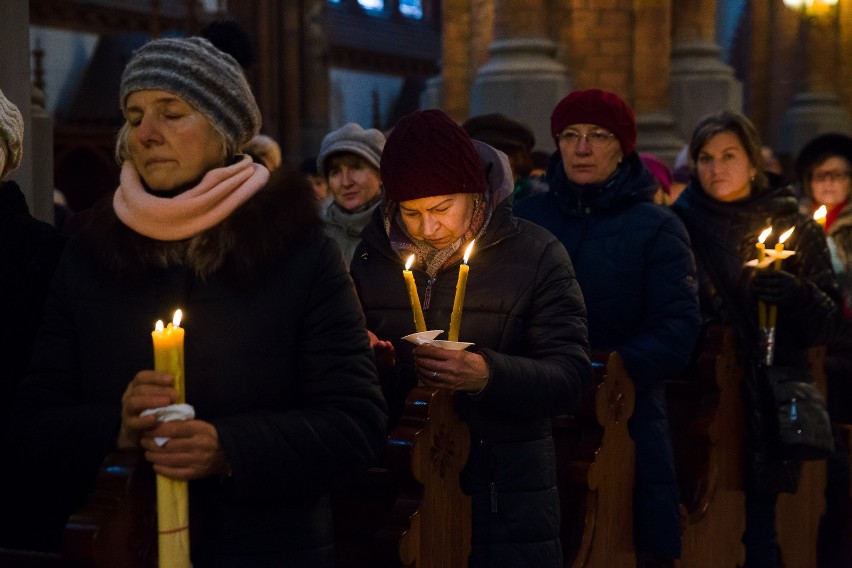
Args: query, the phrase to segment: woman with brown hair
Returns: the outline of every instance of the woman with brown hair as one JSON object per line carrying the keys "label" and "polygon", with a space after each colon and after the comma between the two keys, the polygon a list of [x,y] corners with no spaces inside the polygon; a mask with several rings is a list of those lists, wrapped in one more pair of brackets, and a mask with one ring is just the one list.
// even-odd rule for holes
{"label": "woman with brown hair", "polygon": [[[808,370],[807,347],[824,343],[835,331],[839,314],[839,296],[825,241],[816,222],[799,213],[794,188],[778,183],[776,177],[764,171],[758,135],[752,123],[740,113],[724,111],[702,119],[694,129],[689,150],[697,171],[674,207],[689,231],[698,270],[700,302],[704,319],[733,324],[737,333],[740,360],[747,372],[743,390],[747,412],[745,451],[746,528],[744,538],[747,568],[778,566],[775,511],[778,492],[795,492],[801,463],[786,456],[778,445],[777,412],[765,375],[766,357],[761,347],[758,302],[777,305],[777,327],[773,363],[800,370],[803,377]],[[797,253],[784,261],[781,269],[767,268],[759,271],[744,265],[757,256],[758,235],[770,225],[773,231],[765,244],[767,250],[777,242],[780,235],[792,227],[794,231],[784,245]]]}

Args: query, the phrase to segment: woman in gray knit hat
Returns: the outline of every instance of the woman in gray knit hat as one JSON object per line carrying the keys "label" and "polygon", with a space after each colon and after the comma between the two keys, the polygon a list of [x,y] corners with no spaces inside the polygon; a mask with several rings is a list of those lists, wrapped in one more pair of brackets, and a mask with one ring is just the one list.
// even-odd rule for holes
{"label": "woman in gray knit hat", "polygon": [[346,262],[350,263],[355,249],[361,239],[360,235],[382,198],[382,185],[379,171],[381,156],[386,138],[378,129],[365,129],[355,123],[347,123],[342,127],[327,134],[323,140],[317,160],[318,169],[326,177],[333,199],[324,212],[326,223],[326,233],[336,241],[342,250]]}
{"label": "woman in gray knit hat", "polygon": [[[243,566],[333,566],[333,542],[328,492],[369,467],[385,440],[386,415],[361,309],[337,246],[324,233],[310,185],[297,172],[270,172],[240,152],[260,127],[260,112],[240,66],[202,37],[150,41],[134,53],[122,75],[119,102],[126,121],[119,134],[115,153],[122,164],[120,185],[111,199],[95,209],[87,226],[67,246],[35,349],[34,363],[20,390],[10,463],[25,463],[32,479],[39,491],[21,491],[44,524],[43,534],[56,537],[66,518],[90,491],[105,455],[117,449],[139,449],[158,475],[190,482],[190,514],[202,524],[193,533],[192,565],[196,568]],[[170,319],[177,308],[183,309],[185,324],[185,401],[195,409],[183,421],[159,422],[155,411],[181,400],[173,375],[155,370],[150,333],[157,319]]]}

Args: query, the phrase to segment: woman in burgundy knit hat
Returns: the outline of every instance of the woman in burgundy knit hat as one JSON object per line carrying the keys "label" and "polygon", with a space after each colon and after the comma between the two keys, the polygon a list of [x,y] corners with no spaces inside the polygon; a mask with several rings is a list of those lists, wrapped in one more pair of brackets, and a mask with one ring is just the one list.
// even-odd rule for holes
{"label": "woman in burgundy knit hat", "polygon": [[[472,497],[472,546],[469,567],[554,568],[562,566],[559,506],[550,418],[577,408],[591,382],[584,303],[566,251],[553,236],[536,225],[514,218],[511,211],[512,175],[506,155],[481,142],[472,141],[462,128],[441,110],[418,111],[401,119],[387,140],[380,164],[386,199],[364,231],[350,267],[377,350],[395,350],[395,366],[383,369],[383,387],[388,398],[392,424],[398,419],[407,394],[416,383],[453,390],[457,409],[470,428],[472,448],[460,481],[465,492]],[[474,240],[459,340],[474,344],[462,352],[428,345],[414,347],[400,338],[415,331],[410,303],[402,273],[406,260],[414,254],[413,271],[427,329],[448,329],[462,254]]]}
{"label": "woman in burgundy knit hat", "polygon": [[548,229],[568,248],[584,295],[589,316],[590,341],[593,348],[619,351],[636,388],[635,410],[628,424],[636,449],[636,476],[634,488],[634,523],[638,567],[668,565],[680,555],[679,499],[670,434],[666,417],[665,380],[682,372],[688,363],[700,330],[694,262],[685,227],[671,211],[652,202],[659,184],[636,153],[637,125],[631,108],[616,94],[598,89],[575,91],[559,101],[551,115],[551,131],[556,147],[546,174],[550,192],[528,198],[515,205],[515,213]]}

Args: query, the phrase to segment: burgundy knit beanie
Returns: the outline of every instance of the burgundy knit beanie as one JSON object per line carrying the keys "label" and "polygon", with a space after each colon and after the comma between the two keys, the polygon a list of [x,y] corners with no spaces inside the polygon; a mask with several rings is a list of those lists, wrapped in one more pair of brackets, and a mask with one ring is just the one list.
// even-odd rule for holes
{"label": "burgundy knit beanie", "polygon": [[381,176],[387,199],[399,202],[434,196],[462,193],[484,193],[486,186],[484,167],[470,138],[460,125],[441,110],[429,109],[412,113],[400,119],[387,139],[381,158]]}
{"label": "burgundy knit beanie", "polygon": [[639,156],[645,166],[659,183],[666,194],[671,195],[671,184],[673,180],[673,176],[671,168],[665,163],[653,154],[647,153],[640,153]]}
{"label": "burgundy knit beanie", "polygon": [[574,124],[593,124],[601,127],[613,133],[618,140],[625,156],[635,149],[637,137],[637,127],[634,113],[627,103],[614,93],[598,89],[575,91],[563,98],[555,107],[551,116],[551,132],[558,148],[558,135],[568,126]]}

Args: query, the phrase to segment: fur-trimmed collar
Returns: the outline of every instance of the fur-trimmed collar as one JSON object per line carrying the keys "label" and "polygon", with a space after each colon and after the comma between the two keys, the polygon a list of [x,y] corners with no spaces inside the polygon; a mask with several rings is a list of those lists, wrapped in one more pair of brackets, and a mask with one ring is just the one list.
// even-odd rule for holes
{"label": "fur-trimmed collar", "polygon": [[138,234],[121,222],[112,208],[112,195],[98,204],[81,230],[80,235],[106,270],[115,276],[129,282],[137,281],[151,270],[183,265],[192,270],[202,280],[220,272],[233,285],[240,286],[250,283],[274,265],[279,258],[309,232],[321,229],[322,224],[313,190],[304,175],[294,172],[276,172],[265,187],[221,223],[191,238],[180,241],[159,241]]}

